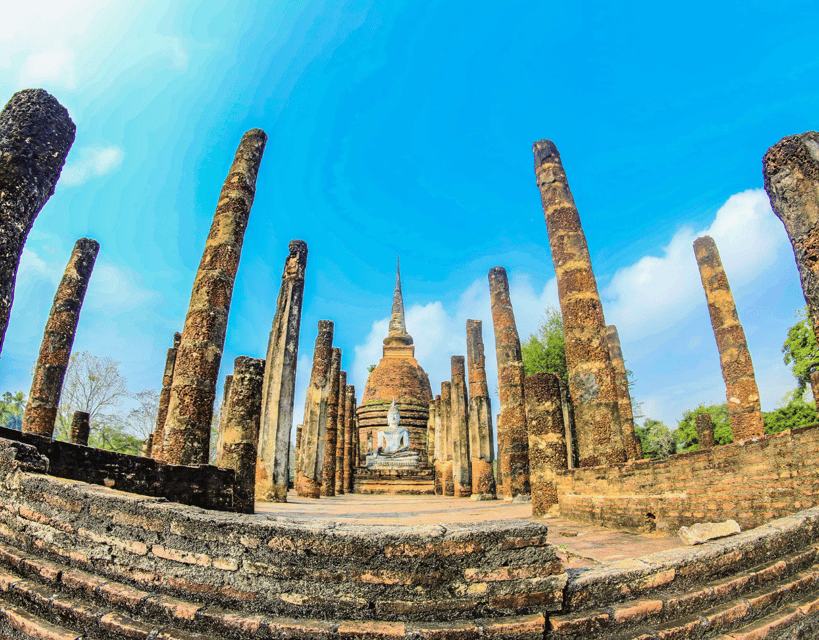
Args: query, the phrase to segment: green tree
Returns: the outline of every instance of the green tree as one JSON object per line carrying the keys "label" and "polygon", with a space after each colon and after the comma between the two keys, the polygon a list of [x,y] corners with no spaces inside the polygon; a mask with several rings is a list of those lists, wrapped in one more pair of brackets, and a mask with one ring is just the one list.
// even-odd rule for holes
{"label": "green tree", "polygon": [[20,431],[21,428],[23,415],[25,407],[25,396],[23,392],[19,392],[12,394],[11,392],[5,391],[0,399],[0,426]]}
{"label": "green tree", "polygon": [[804,392],[810,383],[810,375],[819,368],[819,347],[805,307],[797,312],[798,322],[789,329],[782,349],[785,364],[789,365],[797,381],[799,391]]}
{"label": "green tree", "polygon": [[697,415],[706,413],[710,414],[714,425],[715,444],[720,445],[733,443],[733,436],[730,424],[727,404],[705,406],[701,403],[697,408],[685,411],[675,431],[675,439],[680,451],[695,451],[700,449],[695,420]]}
{"label": "green tree", "polygon": [[640,439],[644,456],[644,458],[666,458],[670,455],[676,452],[676,444],[674,435],[668,427],[660,421],[650,418],[646,418],[643,425],[635,425],[635,433]]}
{"label": "green tree", "polygon": [[789,429],[817,424],[817,409],[815,403],[806,401],[799,389],[785,397],[789,400],[787,404],[771,412],[763,412],[763,418],[766,434],[777,433]]}
{"label": "green tree", "polygon": [[568,377],[565,352],[565,342],[561,312],[549,305],[545,310],[545,315],[543,321],[536,334],[530,334],[529,338],[521,345],[525,375],[541,372],[548,372],[558,374],[568,385]]}

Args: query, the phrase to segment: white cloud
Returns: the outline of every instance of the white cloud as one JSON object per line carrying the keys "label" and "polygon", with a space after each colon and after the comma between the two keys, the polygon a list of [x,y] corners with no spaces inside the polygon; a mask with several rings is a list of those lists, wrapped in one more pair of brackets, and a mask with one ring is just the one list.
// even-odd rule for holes
{"label": "white cloud", "polygon": [[120,147],[114,146],[99,148],[86,148],[79,150],[77,160],[69,161],[63,170],[60,179],[60,184],[71,186],[82,184],[91,179],[112,173],[121,165],[124,157],[124,152]]}
{"label": "white cloud", "polygon": [[666,246],[661,249],[659,257],[651,255],[643,257],[633,264],[618,270],[602,293],[607,322],[617,325],[621,335],[649,335],[662,332],[681,321],[705,300],[692,245],[695,238],[705,235],[713,237],[720,253],[729,281],[733,287],[746,284],[770,267],[789,247],[786,235],[781,224],[772,213],[767,196],[761,188],[735,194],[717,211],[715,220],[709,228],[698,232],[686,227],[680,229]]}
{"label": "white cloud", "polygon": [[45,85],[70,89],[76,88],[75,57],[74,51],[63,48],[55,50],[50,50],[31,54],[26,57],[20,69],[18,80],[19,86],[34,87]]}

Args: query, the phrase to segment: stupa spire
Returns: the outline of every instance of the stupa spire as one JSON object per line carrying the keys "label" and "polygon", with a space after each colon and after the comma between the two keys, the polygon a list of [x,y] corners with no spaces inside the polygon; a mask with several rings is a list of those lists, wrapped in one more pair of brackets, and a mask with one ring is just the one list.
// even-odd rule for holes
{"label": "stupa spire", "polygon": [[413,345],[413,340],[406,330],[400,274],[400,258],[397,258],[397,270],[393,304],[389,326],[389,332],[387,337],[384,341],[384,345],[395,345],[399,344],[408,345]]}

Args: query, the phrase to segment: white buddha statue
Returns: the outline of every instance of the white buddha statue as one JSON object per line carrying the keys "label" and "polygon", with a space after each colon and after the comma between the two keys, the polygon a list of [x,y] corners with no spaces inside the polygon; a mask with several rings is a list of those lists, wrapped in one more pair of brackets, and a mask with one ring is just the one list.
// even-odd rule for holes
{"label": "white buddha statue", "polygon": [[388,427],[377,432],[377,447],[375,452],[367,456],[366,466],[418,466],[419,453],[410,450],[410,435],[407,429],[399,426],[400,420],[400,415],[394,399],[387,415]]}

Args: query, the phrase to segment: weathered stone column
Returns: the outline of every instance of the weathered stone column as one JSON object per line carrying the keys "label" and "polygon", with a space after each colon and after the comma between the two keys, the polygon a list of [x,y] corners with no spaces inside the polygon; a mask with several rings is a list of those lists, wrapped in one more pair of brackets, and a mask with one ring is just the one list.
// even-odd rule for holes
{"label": "weathered stone column", "polygon": [[792,245],[804,295],[815,334],[819,341],[819,132],[809,131],[801,134],[784,137],[767,151],[763,159],[764,186],[774,212],[784,225]]}
{"label": "weathered stone column", "polygon": [[570,392],[573,403],[580,467],[617,463],[627,460],[623,442],[616,384],[607,343],[604,316],[584,232],[558,151],[550,140],[540,140],[533,145],[537,183],[540,191],[557,281],[564,328],[566,357]]}
{"label": "weathered stone column", "polygon": [[445,437],[441,414],[441,396],[437,395],[431,403],[429,408],[432,427],[434,434],[434,446],[433,470],[434,476],[433,485],[434,495],[444,495],[443,467],[445,455],[444,447]]}
{"label": "weathered stone column", "polygon": [[70,436],[70,442],[77,445],[88,446],[90,431],[90,414],[82,411],[75,411],[73,415]]}
{"label": "weathered stone column", "polygon": [[295,452],[295,469],[299,469],[299,460],[303,427],[300,423],[297,427],[296,435]]}
{"label": "weathered stone column", "polygon": [[219,421],[216,445],[216,455],[215,466],[222,467],[223,450],[224,436],[227,424],[228,409],[230,402],[230,395],[233,378],[233,374],[229,374],[225,376],[223,387],[223,394],[219,417]]}
{"label": "weathered stone column", "polygon": [[497,498],[493,466],[494,454],[491,401],[489,395],[485,369],[485,357],[481,321],[468,319],[466,323],[468,372],[469,378],[469,402],[468,423],[472,479],[472,500]]}
{"label": "weathered stone column", "polygon": [[141,457],[151,457],[152,442],[153,434],[149,434],[145,441],[143,443],[140,454]]}
{"label": "weathered stone column", "polygon": [[453,438],[452,417],[452,385],[450,381],[441,382],[441,400],[440,409],[443,432],[443,440],[444,450],[442,458],[441,472],[443,491],[443,495],[448,496],[455,496],[455,485],[453,473],[453,448],[454,442]]}
{"label": "weathered stone column", "polygon": [[634,424],[628,377],[623,356],[618,332],[615,325],[608,325],[605,330],[612,364],[615,374],[615,379],[621,422],[621,431],[627,459],[634,460],[642,458],[642,452],[638,450],[634,434]]}
{"label": "weathered stone column", "polygon": [[558,497],[555,476],[556,470],[567,468],[565,435],[560,397],[559,377],[555,374],[542,372],[525,377],[525,393],[528,430],[530,470],[533,516],[544,516],[558,504]]}
{"label": "weathered stone column", "polygon": [[339,376],[338,404],[337,415],[337,432],[335,454],[335,495],[342,495],[345,493],[344,486],[344,450],[346,438],[345,430],[346,424],[346,389],[347,375],[345,371],[340,371]]}
{"label": "weathered stone column", "polygon": [[318,324],[318,335],[315,344],[310,384],[307,390],[296,480],[297,494],[301,497],[320,498],[325,454],[325,438],[331,382],[331,363],[333,351],[332,345],[334,330],[334,322],[327,320],[320,320]]}
{"label": "weathered stone column", "polygon": [[[566,443],[567,455],[567,468],[571,469],[575,468],[574,461],[574,431],[572,418],[568,398],[568,387],[561,377],[559,378],[560,390]],[[635,434],[635,448],[641,451],[639,440]]]}
{"label": "weathered stone column", "polygon": [[711,414],[704,413],[695,416],[695,422],[700,450],[715,447],[714,426]]}
{"label": "weathered stone column", "polygon": [[244,236],[255,193],[255,184],[267,137],[261,129],[253,129],[244,134],[221,192],[200,265],[195,278],[189,307],[176,360],[165,432],[164,455],[169,464],[193,465],[207,463],[212,413],[234,282],[239,263]]}
{"label": "weathered stone column", "polygon": [[332,348],[329,378],[329,391],[325,431],[325,449],[321,490],[321,497],[335,497],[335,474],[336,460],[335,453],[337,445],[337,427],[340,373],[342,350],[336,346]]}
{"label": "weathered stone column", "polygon": [[80,313],[84,298],[99,249],[99,244],[92,239],[82,238],[76,242],[63,276],[57,290],[45,328],[38,359],[35,367],[31,389],[22,420],[22,431],[52,438],[65,373],[68,366]]}
{"label": "weathered stone column", "polygon": [[472,492],[468,422],[468,393],[467,388],[464,356],[451,356],[452,393],[451,398],[452,409],[453,463],[454,490],[456,497],[470,497]]}
{"label": "weathered stone column", "polygon": [[170,394],[173,377],[174,366],[179,345],[181,341],[181,332],[174,332],[173,345],[167,352],[165,367],[163,372],[162,387],[160,394],[156,424],[152,441],[152,445],[151,456],[159,462],[164,462],[164,456],[163,448],[164,442],[164,430],[170,398]]}
{"label": "weathered stone column", "polygon": [[53,193],[68,153],[74,141],[76,128],[67,111],[53,96],[41,89],[28,89],[15,93],[0,113],[0,352],[2,347],[12,305],[17,272],[26,238],[39,212]]}
{"label": "weathered stone column", "polygon": [[262,401],[262,421],[259,450],[261,466],[258,476],[260,480],[257,491],[261,499],[286,503],[290,475],[289,458],[292,427],[301,315],[302,311],[305,271],[308,251],[306,243],[300,240],[292,240],[289,244],[289,254],[286,259],[274,318],[268,344]]}
{"label": "weathered stone column", "polygon": [[754,374],[753,365],[744,332],[739,320],[733,297],[716,245],[711,237],[703,236],[694,241],[694,249],[708,305],[709,312],[720,356],[720,362],[726,387],[729,417],[734,438],[736,442],[765,435],[759,393]]}
{"label": "weathered stone column", "polygon": [[234,499],[234,506],[239,513],[254,513],[258,434],[261,414],[262,392],[265,364],[264,360],[240,356],[234,362],[233,382],[230,389],[230,400],[228,406],[225,433],[224,431],[222,463],[225,468],[235,469],[236,481]]}
{"label": "weathered stone column", "polygon": [[345,418],[344,447],[343,486],[345,493],[352,493],[353,489],[353,478],[355,463],[355,444],[354,440],[355,422],[354,418],[355,414],[355,387],[347,384],[345,392],[345,409],[344,414]]}
{"label": "weathered stone column", "polygon": [[524,401],[524,372],[520,342],[510,297],[507,274],[503,267],[494,267],[489,272],[489,282],[496,348],[499,384],[500,416],[497,428],[501,477],[503,478],[503,493],[505,501],[510,501],[519,495],[528,496],[530,492],[528,453],[528,441]]}
{"label": "weathered stone column", "polygon": [[358,418],[355,412],[358,406],[357,403],[357,398],[354,393],[353,398],[353,403],[354,413],[352,417],[353,429],[353,446],[354,450],[353,457],[353,463],[354,461],[352,472],[354,483],[357,468],[360,466],[360,457],[361,453],[360,448],[360,435]]}

